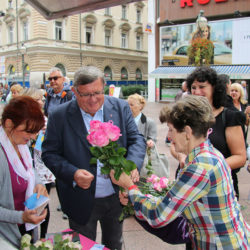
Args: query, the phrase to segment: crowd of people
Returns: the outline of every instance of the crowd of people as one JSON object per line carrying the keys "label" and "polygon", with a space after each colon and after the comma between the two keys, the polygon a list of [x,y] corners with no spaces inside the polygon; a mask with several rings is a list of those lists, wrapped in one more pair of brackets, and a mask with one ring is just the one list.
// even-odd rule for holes
{"label": "crowd of people", "polygon": [[[55,67],[50,70],[49,77],[50,86],[46,91],[33,88],[24,89],[17,83],[13,83],[8,93],[2,84],[2,99],[7,102],[1,115],[0,138],[0,188],[1,192],[0,205],[0,236],[19,248],[21,236],[27,233],[31,234],[34,241],[38,238],[45,238],[50,217],[49,204],[39,216],[35,210],[25,209],[24,201],[32,194],[49,196],[52,183],[55,183],[62,211],[69,220],[70,228],[95,241],[98,220],[100,222],[102,233],[102,244],[111,249],[122,249],[122,237],[123,221],[119,220],[122,208],[130,200],[134,207],[136,218],[145,221],[154,228],[163,228],[168,235],[169,225],[181,218],[185,220],[188,228],[188,238],[187,249],[250,249],[250,228],[244,219],[240,210],[238,181],[237,174],[246,163],[247,155],[247,136],[250,108],[247,104],[244,83],[232,83],[227,75],[219,75],[211,67],[197,67],[182,84],[183,89],[179,94],[174,104],[165,106],[160,112],[159,120],[163,123],[167,123],[169,140],[171,152],[179,163],[174,184],[164,197],[151,197],[143,195],[136,185],[145,167],[146,150],[155,146],[157,137],[157,129],[155,121],[142,113],[147,101],[138,94],[131,95],[126,100],[104,95],[105,80],[103,74],[98,68],[91,66],[81,67],[75,74],[72,87],[70,87],[61,70]],[[132,171],[130,177],[123,172],[117,181],[112,170],[110,175],[101,173],[102,163],[98,160],[96,165],[91,163],[90,143],[86,140],[92,120],[104,122],[111,121],[121,129],[121,135],[117,142],[126,149],[126,158],[134,162],[138,168]],[[128,191],[119,193],[119,186]],[[38,225],[40,225],[40,236],[38,236]]]}

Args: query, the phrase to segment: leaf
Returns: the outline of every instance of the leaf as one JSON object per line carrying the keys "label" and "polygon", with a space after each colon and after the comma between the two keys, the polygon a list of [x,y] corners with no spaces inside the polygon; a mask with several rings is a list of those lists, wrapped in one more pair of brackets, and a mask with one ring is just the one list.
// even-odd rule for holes
{"label": "leaf", "polygon": [[124,156],[125,155],[127,151],[126,149],[127,148],[121,147],[117,149],[117,153],[120,155]]}
{"label": "leaf", "polygon": [[102,152],[101,153],[101,148],[97,147],[90,147],[91,154],[97,158],[99,158],[101,156]]}
{"label": "leaf", "polygon": [[119,165],[120,163],[120,157],[118,156],[113,156],[107,161],[111,164],[109,165]]}
{"label": "leaf", "polygon": [[109,174],[111,169],[111,168],[107,166],[103,166],[101,169],[101,173],[104,174]]}
{"label": "leaf", "polygon": [[54,235],[54,242],[57,243],[61,241],[62,241],[62,235],[58,234]]}
{"label": "leaf", "polygon": [[96,166],[97,162],[97,158],[93,157],[90,159],[90,164],[95,164]]}
{"label": "leaf", "polygon": [[135,163],[133,161],[129,160],[127,160],[126,165],[126,170],[132,171],[133,170],[137,168]]}
{"label": "leaf", "polygon": [[119,180],[120,176],[122,173],[122,169],[118,168],[115,169],[114,178],[117,180]]}

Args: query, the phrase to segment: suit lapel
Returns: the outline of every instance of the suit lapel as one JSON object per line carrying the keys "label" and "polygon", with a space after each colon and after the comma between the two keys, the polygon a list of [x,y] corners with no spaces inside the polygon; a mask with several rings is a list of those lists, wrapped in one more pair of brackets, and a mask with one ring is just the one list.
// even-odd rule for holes
{"label": "suit lapel", "polygon": [[117,119],[118,119],[117,114],[117,112],[115,112],[116,109],[112,101],[112,100],[105,96],[104,106],[103,111],[104,109],[104,122],[107,122],[111,120],[114,121]]}
{"label": "suit lapel", "polygon": [[72,101],[67,112],[67,115],[68,121],[73,130],[80,139],[85,145],[89,146],[88,142],[84,139],[86,138],[88,133],[85,125],[83,120],[81,112],[76,100],[75,100],[73,101]]}

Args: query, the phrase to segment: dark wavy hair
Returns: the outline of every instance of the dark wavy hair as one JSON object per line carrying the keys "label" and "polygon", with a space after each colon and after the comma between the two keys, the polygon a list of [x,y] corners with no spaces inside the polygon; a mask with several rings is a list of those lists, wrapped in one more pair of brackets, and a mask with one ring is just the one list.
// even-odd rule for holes
{"label": "dark wavy hair", "polygon": [[191,93],[191,88],[194,81],[203,82],[207,81],[208,83],[212,85],[213,89],[213,97],[212,95],[213,101],[213,107],[217,109],[221,107],[221,106],[225,106],[226,102],[226,85],[219,80],[216,71],[210,67],[203,66],[201,67],[197,67],[187,78],[187,86],[190,93]]}
{"label": "dark wavy hair", "polygon": [[17,128],[19,125],[24,124],[26,125],[25,131],[32,134],[37,133],[44,127],[45,121],[44,116],[39,105],[37,101],[36,101],[32,98],[28,96],[17,96],[19,97],[12,98],[9,103],[5,106],[2,114],[1,123],[4,128],[5,122],[8,118],[9,119],[13,122],[13,130]]}

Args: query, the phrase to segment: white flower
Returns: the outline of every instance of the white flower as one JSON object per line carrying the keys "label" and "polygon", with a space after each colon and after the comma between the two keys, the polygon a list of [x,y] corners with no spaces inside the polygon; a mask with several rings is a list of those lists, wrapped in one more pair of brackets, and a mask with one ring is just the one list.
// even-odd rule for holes
{"label": "white flower", "polygon": [[22,236],[21,241],[21,246],[25,246],[24,247],[30,246],[31,236],[28,234],[24,234],[26,235]]}

